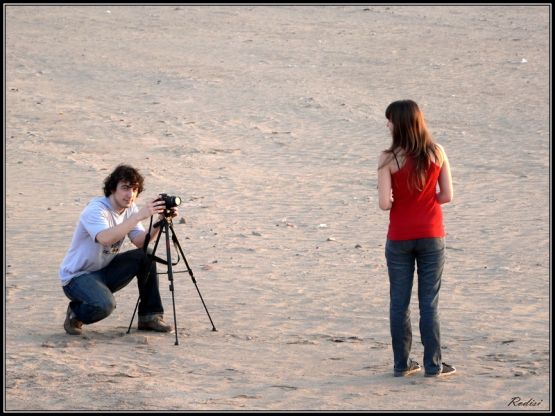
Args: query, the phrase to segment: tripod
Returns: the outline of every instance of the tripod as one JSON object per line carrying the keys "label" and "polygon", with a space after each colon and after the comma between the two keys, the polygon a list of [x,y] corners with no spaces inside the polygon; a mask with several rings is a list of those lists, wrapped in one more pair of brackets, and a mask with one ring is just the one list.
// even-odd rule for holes
{"label": "tripod", "polygon": [[[148,279],[150,271],[150,265],[153,260],[167,265],[167,272],[169,283],[169,289],[172,294],[175,336],[175,345],[179,345],[176,317],[173,277],[173,268],[179,261],[179,254],[181,254],[191,279],[195,286],[212,326],[212,331],[217,331],[197,285],[196,280],[184,254],[180,244],[175,234],[171,216],[171,211],[167,209],[164,213],[164,217],[154,225],[155,229],[158,225],[161,228],[156,240],[152,254],[147,254],[147,249],[150,239],[150,232],[146,235],[143,248],[148,260],[146,271],[146,279]],[[159,243],[162,233],[165,233],[166,247],[166,261],[155,256],[155,253]],[[170,240],[169,232],[171,231],[172,235],[172,241],[174,245],[178,250],[178,259],[176,263],[172,263],[171,259]],[[127,333],[129,333],[140,301],[139,295]],[[152,225],[152,217],[151,222]]]}

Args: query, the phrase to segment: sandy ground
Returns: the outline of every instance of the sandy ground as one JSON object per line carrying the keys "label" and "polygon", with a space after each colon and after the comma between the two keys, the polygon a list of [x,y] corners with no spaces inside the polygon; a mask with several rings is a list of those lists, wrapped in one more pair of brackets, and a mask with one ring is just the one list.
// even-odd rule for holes
{"label": "sandy ground", "polygon": [[[4,360],[4,410],[181,410],[550,410],[550,236],[549,5],[540,6],[18,6],[4,6],[5,89]],[[440,304],[444,360],[458,367],[457,375],[439,380],[417,376],[393,378],[388,312],[388,282],[383,249],[389,214],[377,208],[376,169],[378,154],[391,143],[383,112],[391,101],[408,97],[420,103],[435,139],[446,147],[452,166],[456,199],[444,208],[448,248]],[[165,191],[185,199],[174,227],[218,332],[214,332],[189,275],[176,274],[175,293],[179,346],[172,334],[126,333],[138,294],[134,283],[117,294],[118,308],[105,320],[85,328],[83,336],[66,336],[63,326],[67,302],[59,284],[58,267],[67,250],[79,214],[91,198],[102,194],[102,180],[121,161],[137,166],[146,178],[146,189],[139,201]],[[422,362],[415,286],[412,308],[414,359]],[[173,322],[172,297],[163,274],[161,288],[167,320]]]}

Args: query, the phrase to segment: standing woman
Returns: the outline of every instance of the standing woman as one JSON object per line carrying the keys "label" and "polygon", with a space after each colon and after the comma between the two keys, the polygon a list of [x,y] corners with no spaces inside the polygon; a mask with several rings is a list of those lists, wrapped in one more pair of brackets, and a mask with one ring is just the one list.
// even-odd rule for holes
{"label": "standing woman", "polygon": [[449,163],[443,147],[434,142],[426,126],[423,115],[416,103],[412,99],[392,102],[387,108],[385,114],[392,139],[392,145],[380,155],[378,169],[379,205],[382,210],[390,210],[390,219],[385,250],[390,284],[390,324],[394,361],[394,376],[404,376],[421,370],[420,365],[409,357],[412,341],[412,332],[409,307],[416,263],[418,278],[418,294],[420,314],[420,334],[424,349],[424,368],[426,376],[438,376],[451,374],[456,371],[454,367],[442,362],[438,308],[439,293],[444,262],[445,236],[441,204],[450,202],[453,197],[452,181]]}

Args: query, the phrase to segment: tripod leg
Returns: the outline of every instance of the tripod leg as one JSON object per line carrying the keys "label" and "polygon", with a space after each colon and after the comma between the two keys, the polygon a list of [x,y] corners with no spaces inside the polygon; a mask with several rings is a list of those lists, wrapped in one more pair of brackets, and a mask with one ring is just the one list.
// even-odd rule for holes
{"label": "tripod leg", "polygon": [[175,345],[179,345],[177,332],[178,332],[176,319],[175,298],[174,293],[173,274],[173,270],[172,266],[170,245],[169,232],[169,225],[168,221],[165,221],[164,228],[166,235],[166,248],[167,254],[168,274],[168,278],[170,282],[169,288],[172,294],[172,298],[174,319],[175,341]]}
{"label": "tripod leg", "polygon": [[[140,295],[139,295],[128,329],[127,334],[129,334],[132,326],[132,324],[140,302]],[[145,239],[145,242],[143,247],[144,253],[148,261],[148,246],[150,239],[150,233],[148,233]],[[149,261],[151,262],[153,261],[156,249],[158,245],[161,236],[161,232],[157,238],[155,244],[152,254],[152,260]],[[149,278],[150,272],[150,263],[145,265],[146,275],[145,280]]]}
{"label": "tripod leg", "polygon": [[[212,325],[212,331],[217,331],[201,294],[192,271],[190,267],[184,254],[180,244],[177,238],[172,224],[168,224],[172,232],[172,239],[175,245],[178,249],[182,257],[187,268],[189,274],[194,284],[207,314]],[[168,235],[166,238],[169,239]]]}
{"label": "tripod leg", "polygon": [[129,334],[132,326],[132,324],[134,320],[135,315],[137,311],[140,300],[140,295],[137,300],[131,320],[127,331],[127,334]]}

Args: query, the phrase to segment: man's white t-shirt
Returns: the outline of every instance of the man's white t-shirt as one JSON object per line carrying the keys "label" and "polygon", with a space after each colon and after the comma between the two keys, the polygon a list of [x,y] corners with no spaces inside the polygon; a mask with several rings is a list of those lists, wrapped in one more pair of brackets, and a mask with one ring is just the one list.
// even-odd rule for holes
{"label": "man's white t-shirt", "polygon": [[[125,239],[120,240],[108,248],[96,242],[96,234],[120,224],[139,210],[134,202],[131,207],[126,209],[120,215],[114,210],[108,197],[100,197],[92,200],[86,207],[81,214],[69,249],[60,267],[59,275],[63,286],[67,284],[71,279],[82,274],[97,271],[107,266],[119,251]],[[140,221],[127,235],[132,240],[141,232],[146,231]]]}

